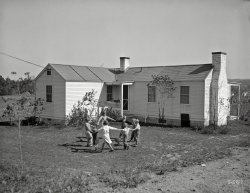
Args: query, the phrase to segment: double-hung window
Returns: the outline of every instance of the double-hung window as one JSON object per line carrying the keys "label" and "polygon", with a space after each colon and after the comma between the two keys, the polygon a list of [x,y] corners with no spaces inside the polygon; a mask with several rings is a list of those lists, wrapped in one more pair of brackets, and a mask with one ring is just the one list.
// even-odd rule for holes
{"label": "double-hung window", "polygon": [[107,101],[112,101],[113,99],[113,93],[112,95],[113,91],[112,86],[111,85],[107,85]]}
{"label": "double-hung window", "polygon": [[153,86],[148,85],[148,102],[156,102],[156,88],[157,87]]}
{"label": "double-hung window", "polygon": [[52,102],[52,85],[46,85],[46,102]]}
{"label": "double-hung window", "polygon": [[189,104],[189,86],[181,86],[180,89],[180,104]]}

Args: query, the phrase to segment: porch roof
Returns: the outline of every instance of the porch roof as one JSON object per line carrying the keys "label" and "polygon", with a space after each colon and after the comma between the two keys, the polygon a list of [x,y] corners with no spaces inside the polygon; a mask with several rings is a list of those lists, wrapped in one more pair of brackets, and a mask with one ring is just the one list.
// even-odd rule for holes
{"label": "porch roof", "polygon": [[126,85],[131,85],[135,82],[133,81],[116,81],[114,82],[105,82],[106,85],[123,85],[121,84]]}

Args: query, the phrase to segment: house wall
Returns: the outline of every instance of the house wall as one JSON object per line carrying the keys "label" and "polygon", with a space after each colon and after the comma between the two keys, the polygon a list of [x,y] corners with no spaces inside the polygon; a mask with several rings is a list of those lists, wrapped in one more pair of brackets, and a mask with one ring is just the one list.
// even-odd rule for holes
{"label": "house wall", "polygon": [[[44,110],[41,115],[41,117],[46,118],[60,119],[64,119],[65,117],[65,81],[52,67],[51,70],[51,75],[47,75],[47,73],[45,69],[36,80],[35,84],[36,86],[36,97],[38,98],[42,98],[45,100],[44,105]],[[46,85],[52,85],[52,102],[46,102]]]}
{"label": "house wall", "polygon": [[66,82],[66,100],[65,98],[66,104],[65,109],[66,115],[68,115],[73,107],[74,104],[77,104],[78,100],[82,100],[86,92],[89,92],[93,90],[96,91],[96,95],[95,96],[99,103],[100,102],[106,100],[106,85],[104,88],[103,83],[99,82]]}
{"label": "house wall", "polygon": [[[190,114],[191,125],[204,125],[204,92],[205,90],[204,85],[204,81],[197,82],[193,82],[175,82],[175,87],[177,87],[172,98],[165,99],[165,116],[167,119],[167,121],[171,121],[172,124],[176,125],[180,125],[180,117],[182,113]],[[148,88],[147,86],[148,82],[135,82],[130,88],[130,107],[129,111],[124,113],[146,118],[152,122],[153,120],[158,121],[159,115],[159,102],[161,101],[159,92],[156,93],[157,97],[156,102],[148,102]],[[189,104],[180,104],[180,86],[189,86]]]}

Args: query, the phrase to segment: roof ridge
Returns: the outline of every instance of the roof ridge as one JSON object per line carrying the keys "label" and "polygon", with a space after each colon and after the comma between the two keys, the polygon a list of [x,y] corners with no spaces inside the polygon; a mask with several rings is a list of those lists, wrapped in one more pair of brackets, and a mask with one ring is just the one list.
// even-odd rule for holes
{"label": "roof ridge", "polygon": [[[189,64],[173,65],[167,65],[151,66],[143,66],[129,67],[130,69],[133,68],[149,68],[164,67],[176,67],[191,66],[206,65],[212,65],[212,63],[205,63],[201,64]],[[78,65],[62,64],[58,64],[48,63],[51,65],[57,65],[70,66],[85,67],[97,68],[110,69],[120,69],[119,67],[115,68],[97,67],[99,66],[91,66],[85,65],[87,66]]]}
{"label": "roof ridge", "polygon": [[105,68],[105,67],[91,66],[87,66],[77,65],[63,64],[56,64],[50,63],[48,64],[54,65],[58,65],[67,66],[71,66],[84,67],[92,67],[101,68]]}
{"label": "roof ridge", "polygon": [[177,65],[172,65],[162,66],[164,65],[160,66],[141,66],[133,67],[129,67],[130,69],[133,68],[148,68],[163,67],[178,67],[189,66],[193,66],[208,65],[212,65],[212,63],[206,63],[202,64],[191,64]]}

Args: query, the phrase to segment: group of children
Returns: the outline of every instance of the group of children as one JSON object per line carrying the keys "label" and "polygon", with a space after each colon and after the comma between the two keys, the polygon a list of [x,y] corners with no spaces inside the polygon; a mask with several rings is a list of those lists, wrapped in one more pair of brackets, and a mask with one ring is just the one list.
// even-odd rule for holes
{"label": "group of children", "polygon": [[[124,116],[122,121],[121,128],[121,129],[109,126],[108,120],[110,120],[115,121],[115,120],[107,116],[105,112],[103,112],[101,117],[99,119],[96,126],[92,125],[91,124],[91,119],[87,117],[86,119],[85,117],[85,123],[84,128],[85,134],[87,138],[87,146],[92,147],[90,146],[94,146],[96,151],[98,149],[98,145],[100,144],[98,140],[97,133],[100,132],[102,136],[102,141],[101,152],[104,148],[105,144],[107,144],[110,149],[110,151],[114,151],[113,147],[112,146],[112,142],[110,138],[109,131],[112,130],[120,131],[119,137],[117,141],[119,145],[120,140],[123,142],[124,150],[128,150],[129,148],[128,142],[131,141],[135,141],[135,146],[138,145],[140,130],[139,120],[137,119],[132,119],[133,124],[132,128],[129,127],[127,122],[126,120],[126,116]],[[128,140],[129,138],[129,131],[132,131],[130,140]]]}

